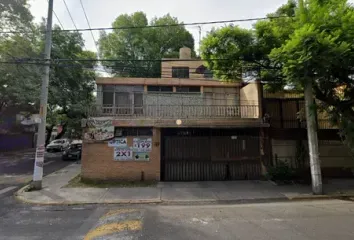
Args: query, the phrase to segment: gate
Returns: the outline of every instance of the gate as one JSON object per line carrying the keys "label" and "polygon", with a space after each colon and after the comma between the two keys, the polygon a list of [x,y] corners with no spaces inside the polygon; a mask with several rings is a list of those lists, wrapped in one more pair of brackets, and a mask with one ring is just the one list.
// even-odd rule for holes
{"label": "gate", "polygon": [[259,129],[223,129],[219,130],[213,129],[166,129],[162,131],[163,140],[161,168],[162,170],[162,179],[165,181],[215,181],[232,180],[259,179],[261,175],[261,167],[259,145]]}

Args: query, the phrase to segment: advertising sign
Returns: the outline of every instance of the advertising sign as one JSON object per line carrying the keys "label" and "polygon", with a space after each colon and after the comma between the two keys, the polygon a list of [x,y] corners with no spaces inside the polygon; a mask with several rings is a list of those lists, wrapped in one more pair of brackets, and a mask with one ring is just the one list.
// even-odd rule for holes
{"label": "advertising sign", "polygon": [[151,160],[149,158],[149,153],[135,153],[134,151],[134,160],[137,161],[147,161]]}
{"label": "advertising sign", "polygon": [[108,142],[108,146],[111,147],[117,147],[122,148],[127,147],[127,138],[116,138],[114,139],[113,139]]}
{"label": "advertising sign", "polygon": [[133,159],[133,151],[129,148],[115,148],[114,151],[114,159],[118,161],[122,161],[131,160]]}
{"label": "advertising sign", "polygon": [[134,138],[133,141],[133,150],[136,152],[151,152],[152,146],[152,139],[150,138]]}

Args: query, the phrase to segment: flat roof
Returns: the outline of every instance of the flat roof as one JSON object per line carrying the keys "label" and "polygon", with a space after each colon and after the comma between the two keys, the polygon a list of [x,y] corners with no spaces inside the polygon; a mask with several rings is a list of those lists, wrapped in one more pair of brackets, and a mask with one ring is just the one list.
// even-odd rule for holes
{"label": "flat roof", "polygon": [[110,84],[119,85],[149,85],[172,86],[196,86],[217,87],[241,87],[243,83],[239,82],[227,82],[215,80],[184,79],[174,78],[135,78],[113,77],[101,77],[96,79],[96,84],[101,84],[106,85]]}

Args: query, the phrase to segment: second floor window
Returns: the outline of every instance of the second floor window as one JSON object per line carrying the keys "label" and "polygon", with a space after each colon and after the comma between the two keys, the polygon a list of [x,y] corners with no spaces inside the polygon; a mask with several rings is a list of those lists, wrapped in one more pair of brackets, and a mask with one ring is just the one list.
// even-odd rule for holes
{"label": "second floor window", "polygon": [[189,67],[172,67],[172,77],[175,78],[189,78]]}
{"label": "second floor window", "polygon": [[112,85],[107,85],[102,87],[102,101],[103,105],[113,105],[121,107],[130,106],[134,105],[135,106],[142,106],[143,104],[143,95],[144,87],[142,86],[126,86],[120,85],[116,86]]}
{"label": "second floor window", "polygon": [[171,86],[156,86],[150,85],[152,86],[148,86],[147,89],[148,92],[173,92],[173,87]]}
{"label": "second floor window", "polygon": [[189,93],[200,93],[200,87],[198,86],[192,86],[190,87],[176,87],[176,92]]}

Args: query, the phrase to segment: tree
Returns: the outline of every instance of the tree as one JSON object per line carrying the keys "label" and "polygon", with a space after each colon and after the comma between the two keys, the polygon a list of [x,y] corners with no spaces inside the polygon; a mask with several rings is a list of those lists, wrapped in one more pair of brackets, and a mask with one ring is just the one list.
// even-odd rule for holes
{"label": "tree", "polygon": [[298,26],[293,34],[290,35],[289,38],[281,47],[273,49],[270,55],[276,61],[281,62],[283,67],[283,72],[289,82],[293,82],[300,85],[304,90],[304,92],[306,107],[306,116],[310,161],[312,181],[312,186],[314,194],[322,194],[322,184],[321,171],[319,159],[318,140],[316,126],[316,115],[317,109],[314,102],[313,93],[314,72],[311,72],[311,68],[309,60],[314,57],[313,55],[311,43],[315,32],[313,27],[309,20],[310,16],[307,8],[306,9],[302,0],[299,0],[299,8],[296,15]]}
{"label": "tree", "polygon": [[[42,69],[41,53],[44,51],[44,23],[38,25],[32,22],[33,18],[29,11],[27,1],[23,0],[1,2],[0,7],[0,29],[6,31],[15,31],[19,33],[4,34],[0,39],[0,61],[9,63],[0,64],[0,112],[15,106],[20,109],[34,113],[38,113],[39,109],[40,92]],[[49,88],[48,110],[47,141],[48,142],[54,126],[58,124],[63,125],[63,131],[56,137],[59,138],[68,132],[80,132],[80,121],[85,115],[85,110],[87,106],[94,102],[94,98],[93,91],[95,87],[95,61],[82,63],[78,62],[66,62],[66,64],[56,59],[96,59],[95,53],[83,50],[84,46],[84,42],[81,34],[74,32],[69,32],[57,31],[61,29],[55,25],[53,34],[51,70]]]}
{"label": "tree", "polygon": [[31,26],[32,28],[31,23],[32,23],[33,17],[30,12],[29,7],[28,1],[26,0],[3,0],[0,4],[0,30],[3,31],[13,31],[28,30]]}
{"label": "tree", "polygon": [[19,64],[0,64],[0,114],[10,108],[15,106],[24,110],[31,112],[35,110],[37,106],[36,96],[38,96],[36,92],[40,83],[39,75],[40,73],[40,68],[34,65],[30,65],[22,64],[23,58],[35,58],[39,57],[39,53],[38,49],[40,40],[38,29],[32,22],[33,18],[28,8],[27,0],[21,0],[11,1],[3,1],[0,5],[0,31],[24,31],[27,33],[5,34],[1,34],[0,43],[0,61],[5,62],[16,62]]}
{"label": "tree", "polygon": [[191,48],[194,55],[194,40],[192,35],[186,30],[184,26],[163,27],[150,27],[156,25],[173,25],[180,23],[177,18],[166,15],[160,18],[153,18],[149,25],[146,15],[142,12],[137,12],[130,15],[124,14],[117,17],[112,26],[116,28],[125,27],[133,27],[130,29],[125,29],[113,30],[113,32],[108,34],[102,31],[99,41],[99,46],[101,58],[106,59],[122,59],[122,61],[104,62],[104,66],[117,76],[130,77],[160,77],[161,71],[161,63],[158,61],[126,61],[127,59],[138,60],[154,60],[166,57],[178,57],[179,49],[184,46]]}
{"label": "tree", "polygon": [[296,5],[294,0],[289,0],[288,3],[282,6],[274,13],[268,14],[271,19],[258,21],[251,30],[245,29],[232,25],[212,30],[202,41],[201,46],[201,55],[203,59],[231,59],[227,61],[212,60],[208,61],[208,67],[213,70],[215,76],[221,79],[235,79],[240,81],[243,73],[253,71],[257,77],[261,77],[263,81],[268,81],[273,89],[280,89],[285,85],[281,72],[282,66],[278,63],[274,63],[268,56],[274,48],[280,47],[294,30],[294,21],[292,18],[295,13],[295,9]]}
{"label": "tree", "polygon": [[[313,88],[316,99],[321,100],[319,107],[329,115],[333,121],[340,129],[345,142],[354,150],[354,126],[353,93],[354,89],[353,74],[353,46],[353,7],[345,0],[309,0],[305,2],[305,8],[309,15],[307,24],[302,24],[298,15],[299,5],[293,0],[289,0],[288,3],[279,8],[276,12],[269,14],[270,19],[258,21],[252,30],[245,30],[235,26],[229,26],[219,29],[215,29],[203,39],[201,49],[203,58],[208,59],[228,57],[234,61],[209,61],[209,66],[215,69],[215,76],[222,78],[231,78],[230,74],[236,73],[240,76],[241,67],[258,68],[258,77],[267,83],[266,88],[273,90],[282,90],[286,84],[298,90],[303,90],[303,76],[306,71],[308,76],[317,80],[313,82]],[[291,55],[294,44],[300,48],[302,47],[302,52],[296,52],[290,60],[286,58]],[[292,61],[301,62],[307,64],[290,64]],[[306,53],[310,54],[304,58]],[[243,37],[246,33],[247,38]]]}
{"label": "tree", "polygon": [[[57,63],[56,59],[96,59],[95,53],[83,50],[84,42],[80,33],[72,32],[53,31],[52,58],[54,63],[51,67],[50,81],[49,85],[48,112],[48,121],[46,142],[48,143],[53,127],[58,124],[62,124],[62,132],[55,138],[60,138],[69,131],[80,131],[80,124],[81,119],[87,117],[85,114],[88,106],[93,103],[94,99],[93,93],[95,86],[95,74],[94,69],[96,61],[82,63],[78,62],[63,63],[59,61]],[[56,26],[54,30],[60,30]]]}
{"label": "tree", "polygon": [[[261,68],[258,75],[263,81],[267,81],[269,86],[274,89],[282,89],[286,84],[305,91],[307,106],[307,121],[313,125],[313,120],[315,109],[312,105],[312,96],[321,101],[319,106],[328,113],[331,118],[339,127],[346,142],[354,150],[354,102],[353,98],[354,92],[353,69],[354,59],[354,50],[353,46],[354,32],[353,26],[354,22],[354,8],[345,0],[308,0],[298,5],[295,1],[290,1],[269,16],[274,17],[288,16],[285,18],[270,19],[257,22],[252,30],[247,33],[247,39],[241,38],[246,31],[233,26],[226,27],[234,34],[222,35],[223,29],[215,30],[202,41],[202,57],[207,58],[220,58],[226,53],[236,64],[230,61],[220,62],[216,74],[220,76],[229,72],[239,71],[239,65],[243,66],[246,62],[252,66],[257,66]],[[317,146],[317,139],[311,130],[312,126],[308,126],[309,134],[309,141]],[[216,36],[220,39],[217,45],[210,44]],[[316,157],[318,151],[314,149],[311,155]],[[216,46],[228,46],[224,49]],[[212,60],[209,66],[214,66]],[[319,189],[313,190],[320,193]],[[240,46],[246,46],[243,50]],[[320,173],[315,169],[316,174]]]}
{"label": "tree", "polygon": [[237,26],[230,25],[219,29],[214,29],[209,33],[207,37],[203,39],[201,46],[201,54],[203,59],[231,59],[228,61],[224,61],[214,60],[208,61],[208,67],[213,70],[215,76],[226,80],[230,79],[241,80],[244,66],[248,64],[247,61],[255,67],[256,63],[253,54],[255,51],[255,44],[256,46],[254,35],[252,31],[240,28]]}
{"label": "tree", "polygon": [[[295,31],[285,43],[279,48],[272,50],[270,57],[277,61],[282,63],[283,67],[282,71],[287,81],[302,85],[305,90],[305,96],[307,112],[308,131],[312,130],[310,124],[314,125],[315,119],[313,111],[310,106],[314,92],[318,99],[322,101],[322,106],[332,117],[346,135],[346,141],[350,142],[354,133],[353,131],[354,111],[354,84],[353,79],[354,51],[353,47],[354,31],[352,27],[354,23],[354,8],[345,0],[312,0],[304,2],[300,1],[297,17],[298,24]],[[309,131],[310,157],[318,157],[318,152],[311,152],[311,144],[317,144],[317,137],[311,140]],[[314,173],[320,175],[319,167],[311,163],[311,167]]]}

